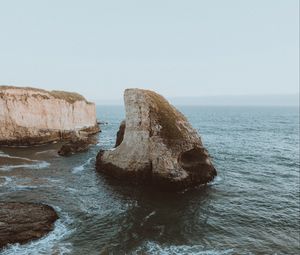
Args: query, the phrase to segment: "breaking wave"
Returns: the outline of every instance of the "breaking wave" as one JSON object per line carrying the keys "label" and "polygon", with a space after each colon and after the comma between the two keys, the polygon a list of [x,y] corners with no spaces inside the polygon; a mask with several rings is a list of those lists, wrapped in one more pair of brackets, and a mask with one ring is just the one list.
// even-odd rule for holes
{"label": "breaking wave", "polygon": [[212,249],[213,250],[208,250],[203,247],[204,246],[198,245],[178,245],[162,246],[155,242],[147,242],[142,246],[137,249],[137,250],[133,252],[134,255],[143,254],[143,253],[151,255],[153,254],[154,255],[158,254],[163,255],[171,255],[169,254],[176,255],[188,254],[199,255],[230,255],[234,254],[234,253],[233,249],[226,250],[220,251]]}
{"label": "breaking wave", "polygon": [[72,169],[72,173],[76,174],[84,170],[86,166],[90,164],[92,159],[94,158],[92,157],[88,159],[87,160],[84,164],[77,166]]}
{"label": "breaking wave", "polygon": [[[64,242],[64,239],[70,235],[74,230],[70,226],[73,221],[66,213],[60,213],[60,219],[57,220],[54,227],[54,230],[44,237],[38,240],[30,242],[30,243],[22,245],[18,244],[10,245],[1,252],[0,253],[2,255],[30,255],[51,254],[55,254],[59,255],[70,254],[72,251],[72,245],[68,242]],[[58,213],[61,211],[59,207],[54,207]]]}
{"label": "breaking wave", "polygon": [[0,170],[3,171],[8,171],[21,168],[40,169],[46,168],[50,166],[50,163],[46,162],[47,161],[34,160],[22,157],[12,156],[11,156],[0,151],[0,159],[3,158],[7,158],[21,160],[25,162],[23,163],[14,165],[6,164],[0,165]]}

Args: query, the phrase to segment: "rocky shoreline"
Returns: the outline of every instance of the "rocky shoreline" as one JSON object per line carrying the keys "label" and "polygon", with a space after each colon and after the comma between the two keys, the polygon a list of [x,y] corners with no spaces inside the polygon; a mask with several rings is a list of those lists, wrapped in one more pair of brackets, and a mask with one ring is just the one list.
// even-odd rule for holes
{"label": "rocky shoreline", "polygon": [[[207,183],[213,180],[217,173],[205,148],[197,132],[183,115],[162,96],[152,91],[139,89],[127,89],[124,94],[126,118],[120,125],[119,130],[116,135],[115,149],[109,150],[100,150],[96,159],[96,170],[108,176],[132,183],[152,185],[156,189],[161,189],[171,191],[184,189]],[[96,112],[95,105],[76,93],[39,90],[41,89],[0,86],[0,146],[32,146],[61,141],[65,142],[57,153],[62,156],[69,156],[75,153],[87,151],[91,144],[98,143],[93,135],[100,131],[99,122],[96,118]],[[18,243],[22,244],[42,237],[52,230],[58,217],[54,209],[49,206],[41,204],[10,202],[0,202],[0,249],[9,244]]]}

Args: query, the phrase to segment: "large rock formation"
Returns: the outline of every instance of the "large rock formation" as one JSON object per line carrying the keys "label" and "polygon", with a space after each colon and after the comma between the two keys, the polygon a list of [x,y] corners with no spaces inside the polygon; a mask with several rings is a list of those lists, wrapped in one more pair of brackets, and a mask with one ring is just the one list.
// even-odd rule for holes
{"label": "large rock formation", "polygon": [[0,202],[0,249],[9,244],[19,243],[22,244],[42,237],[52,230],[54,226],[54,222],[58,219],[58,215],[56,213],[53,208],[47,205],[31,203],[5,202]]}
{"label": "large rock formation", "polygon": [[59,91],[47,91],[39,89],[7,86],[0,86],[0,145],[29,145],[45,143],[69,138],[73,133],[82,131],[93,134],[99,131],[96,119],[96,109],[93,103],[87,102],[85,98],[78,94],[74,93]]}
{"label": "large rock formation", "polygon": [[165,189],[180,189],[210,182],[217,174],[205,149],[198,134],[192,127],[184,116],[171,105],[161,96],[152,91],[137,89],[127,89],[124,94],[126,114],[126,123],[122,123],[119,131],[115,149],[107,151],[100,151],[97,157],[96,166],[97,170],[118,178],[125,179],[135,182],[140,182],[151,183]]}

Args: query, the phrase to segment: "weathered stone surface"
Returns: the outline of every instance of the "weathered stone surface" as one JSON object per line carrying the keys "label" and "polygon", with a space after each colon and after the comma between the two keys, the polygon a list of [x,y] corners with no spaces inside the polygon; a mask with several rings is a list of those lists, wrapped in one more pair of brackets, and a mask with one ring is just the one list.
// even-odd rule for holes
{"label": "weathered stone surface", "polygon": [[58,216],[53,208],[47,205],[31,203],[7,202],[0,202],[0,249],[9,244],[19,243],[22,244],[42,237],[52,230],[54,226],[54,222],[58,219]]}
{"label": "weathered stone surface", "polygon": [[90,145],[98,143],[96,137],[84,136],[75,136],[66,143],[62,145],[63,146],[59,149],[58,154],[62,156],[69,156],[75,153],[87,151]]}
{"label": "weathered stone surface", "polygon": [[204,147],[198,134],[192,127],[184,116],[171,105],[161,96],[154,92],[146,90],[136,89],[127,89],[124,96],[126,113],[126,124],[122,123],[117,138],[116,145],[118,145],[115,149],[107,151],[100,151],[97,157],[96,166],[97,170],[120,179],[125,179],[135,182],[142,182],[155,185],[165,189],[183,189],[187,187],[208,183],[213,180],[217,173]]}
{"label": "weathered stone surface", "polygon": [[46,143],[54,141],[68,139],[72,136],[73,132],[77,132],[82,129],[91,134],[99,132],[99,127],[96,120],[96,110],[94,104],[86,101],[81,95],[74,93],[59,91],[47,91],[39,89],[7,86],[0,86],[0,145],[32,145]]}

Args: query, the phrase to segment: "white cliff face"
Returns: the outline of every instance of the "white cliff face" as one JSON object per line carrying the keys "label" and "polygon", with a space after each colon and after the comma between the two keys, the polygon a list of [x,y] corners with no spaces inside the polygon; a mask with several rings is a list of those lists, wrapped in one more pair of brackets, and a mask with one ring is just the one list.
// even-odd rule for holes
{"label": "white cliff face", "polygon": [[127,89],[124,96],[126,113],[125,130],[123,140],[118,136],[117,147],[111,151],[100,152],[97,158],[97,169],[110,175],[120,178],[130,179],[134,181],[144,181],[148,183],[162,184],[163,188],[179,189],[209,182],[215,177],[216,171],[211,162],[208,154],[203,146],[200,138],[196,131],[192,127],[184,116],[171,105],[161,96],[151,91],[136,89]]}
{"label": "white cliff face", "polygon": [[22,140],[26,144],[34,140],[38,143],[48,142],[48,140],[58,140],[63,133],[85,129],[87,128],[96,131],[96,112],[95,105],[86,101],[83,97],[75,93],[61,92],[50,92],[38,89],[16,87],[0,86],[0,143],[5,144],[9,144],[14,142],[22,144]]}

